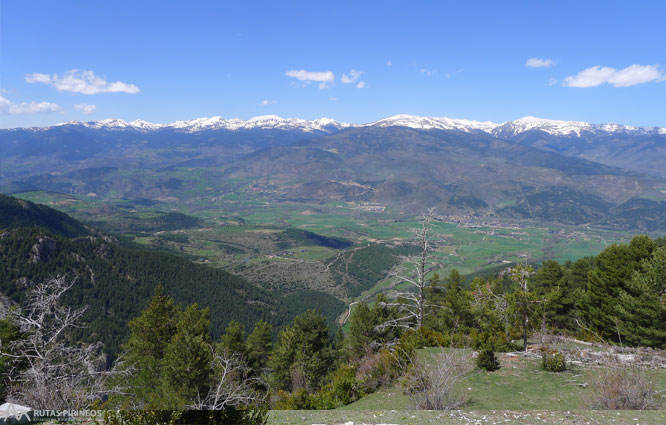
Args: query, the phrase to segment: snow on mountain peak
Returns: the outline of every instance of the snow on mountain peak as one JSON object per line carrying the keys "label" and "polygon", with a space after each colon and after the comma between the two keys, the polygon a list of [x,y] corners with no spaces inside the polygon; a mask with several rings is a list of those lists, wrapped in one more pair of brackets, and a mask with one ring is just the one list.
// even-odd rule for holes
{"label": "snow on mountain peak", "polygon": [[400,114],[376,121],[365,125],[370,126],[388,127],[399,126],[417,129],[428,130],[434,129],[443,130],[455,130],[467,132],[480,131],[489,132],[498,125],[489,121],[482,122],[463,119],[454,119],[443,117],[439,118],[435,117],[424,117],[404,114]]}
{"label": "snow on mountain peak", "polygon": [[537,130],[556,136],[571,136],[580,137],[584,133],[589,133],[593,135],[604,135],[618,133],[637,135],[660,134],[666,134],[666,129],[655,127],[635,127],[612,123],[606,124],[594,124],[578,121],[552,120],[528,116],[515,120],[506,122],[493,129],[490,133],[498,137],[511,137],[528,131]]}
{"label": "snow on mountain peak", "polygon": [[405,127],[422,130],[452,130],[473,133],[483,132],[499,138],[510,138],[529,131],[541,131],[555,136],[572,137],[580,137],[586,134],[595,135],[627,134],[632,135],[666,135],[666,128],[652,127],[636,127],[610,123],[606,124],[594,124],[578,121],[554,120],[528,116],[500,124],[489,121],[479,121],[441,117],[426,117],[404,114],[399,114],[366,124],[353,124],[343,123],[324,117],[313,120],[307,120],[295,118],[283,118],[276,115],[257,116],[246,120],[237,119],[225,119],[219,116],[207,117],[176,121],[169,124],[157,124],[142,120],[136,120],[129,122],[119,119],[106,119],[98,121],[79,122],[73,121],[57,124],[57,126],[71,126],[75,125],[104,130],[132,130],[144,132],[167,129],[189,132],[196,132],[210,130],[226,130],[233,131],[240,130],[269,129],[329,133],[351,127]]}

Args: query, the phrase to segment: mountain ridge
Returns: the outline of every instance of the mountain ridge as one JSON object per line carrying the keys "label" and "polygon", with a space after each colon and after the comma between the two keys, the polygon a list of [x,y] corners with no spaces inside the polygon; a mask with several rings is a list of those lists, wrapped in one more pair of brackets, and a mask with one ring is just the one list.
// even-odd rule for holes
{"label": "mountain ridge", "polygon": [[226,119],[220,116],[204,117],[187,120],[180,120],[165,124],[154,123],[139,119],[131,121],[113,118],[95,121],[72,121],[60,123],[53,126],[5,129],[5,130],[28,129],[37,131],[66,126],[81,126],[89,128],[113,130],[126,129],[141,131],[153,131],[165,129],[172,129],[193,132],[222,129],[229,130],[274,129],[333,132],[352,127],[367,127],[371,126],[388,127],[406,127],[425,130],[455,130],[467,132],[480,131],[498,137],[515,136],[530,131],[538,130],[552,135],[580,137],[584,133],[596,134],[666,135],[666,127],[651,126],[632,126],[616,123],[603,123],[599,124],[580,121],[557,120],[528,116],[501,123],[444,117],[421,116],[405,114],[398,114],[367,123],[357,124],[341,122],[325,117],[309,120],[297,118],[283,118],[276,115],[263,115],[244,120],[236,118]]}

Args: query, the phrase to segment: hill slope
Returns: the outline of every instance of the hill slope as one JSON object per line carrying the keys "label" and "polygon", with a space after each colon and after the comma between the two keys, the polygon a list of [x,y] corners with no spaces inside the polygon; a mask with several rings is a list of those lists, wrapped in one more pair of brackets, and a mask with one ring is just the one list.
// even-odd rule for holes
{"label": "hill slope", "polygon": [[[23,221],[0,227],[0,292],[20,304],[25,298],[26,292],[36,283],[58,275],[66,275],[76,282],[65,298],[66,303],[75,307],[88,306],[84,318],[90,327],[80,330],[79,336],[105,342],[106,352],[114,354],[127,335],[127,321],[136,316],[145,307],[158,284],[163,286],[164,292],[184,304],[197,303],[201,306],[210,308],[213,338],[219,338],[230,320],[241,321],[249,330],[258,320],[264,320],[278,327],[290,322],[295,316],[310,308],[319,308],[328,318],[332,327],[334,319],[346,306],[333,296],[317,291],[303,291],[284,298],[261,288],[259,282],[252,284],[239,277],[218,269],[193,263],[188,259],[168,253],[122,244],[113,238],[97,234],[72,238],[57,233],[59,225],[52,229],[47,225],[40,228],[22,227]],[[20,201],[5,196],[0,208],[0,217],[13,210],[13,205]],[[65,215],[45,206],[38,206],[43,215]],[[66,216],[68,220],[82,227],[80,223]]]}
{"label": "hill slope", "polygon": [[73,237],[86,235],[90,233],[83,224],[63,213],[54,209],[28,201],[21,200],[8,196],[0,194],[0,229],[7,228],[30,227],[44,228],[59,236]]}

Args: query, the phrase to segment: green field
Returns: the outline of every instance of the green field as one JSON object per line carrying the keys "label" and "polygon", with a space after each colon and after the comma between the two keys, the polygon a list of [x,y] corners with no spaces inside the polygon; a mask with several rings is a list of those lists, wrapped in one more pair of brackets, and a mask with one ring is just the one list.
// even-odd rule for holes
{"label": "green field", "polygon": [[[246,274],[249,266],[263,268],[274,275],[279,262],[280,274],[288,276],[292,270],[299,269],[299,277],[303,282],[310,276],[319,276],[324,263],[338,256],[338,250],[312,244],[293,244],[286,250],[275,236],[288,228],[296,228],[331,237],[343,238],[361,246],[370,243],[397,243],[409,241],[417,220],[402,213],[364,211],[356,204],[337,201],[317,205],[291,202],[273,203],[241,191],[216,197],[204,196],[195,200],[181,201],[175,198],[165,202],[117,200],[104,201],[94,196],[80,196],[38,191],[22,193],[18,197],[52,206],[106,231],[127,236],[140,244],[165,248],[193,256],[196,260],[233,271],[237,269]],[[496,219],[493,224],[473,223],[458,224],[438,221],[433,226],[436,248],[436,271],[445,276],[454,267],[464,274],[497,269],[526,257],[535,262],[550,258],[565,261],[596,254],[612,243],[628,241],[630,234],[626,232],[580,227],[552,226]],[[196,227],[160,229],[153,224],[164,214],[176,212],[200,219]],[[393,283],[384,278],[358,296],[344,300],[370,299]],[[261,284],[262,276],[257,276],[257,283]],[[337,297],[341,293],[330,290]]]}

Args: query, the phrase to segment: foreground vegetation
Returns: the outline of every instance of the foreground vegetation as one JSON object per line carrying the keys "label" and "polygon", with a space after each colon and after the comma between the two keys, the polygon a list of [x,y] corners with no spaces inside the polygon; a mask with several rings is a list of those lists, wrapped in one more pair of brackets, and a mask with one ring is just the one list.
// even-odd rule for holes
{"label": "foreground vegetation", "polygon": [[[79,238],[66,237],[40,228],[14,227],[2,233],[3,292],[19,302],[0,323],[3,388],[8,398],[37,408],[101,406],[105,408],[194,409],[230,409],[262,422],[265,408],[280,410],[456,410],[484,411],[516,409],[522,421],[526,411],[546,409],[653,409],[663,407],[664,373],[649,374],[647,368],[664,366],[660,351],[615,353],[622,347],[666,348],[664,285],[666,281],[666,240],[636,235],[629,244],[611,245],[598,255],[571,262],[544,261],[536,270],[525,260],[495,274],[466,279],[453,268],[443,279],[436,266],[441,247],[434,237],[438,223],[431,211],[422,217],[408,244],[393,247],[349,246],[347,239],[301,231],[271,233],[275,244],[312,244],[339,252],[327,267],[348,283],[342,285],[348,292],[373,281],[377,270],[389,268],[390,285],[374,298],[353,304],[344,332],[319,310],[311,309],[301,313],[267,291],[219,269],[197,264],[181,254],[142,250],[84,227]],[[352,260],[390,249],[409,256],[397,262],[369,261],[369,271]],[[307,305],[306,295],[291,298],[301,309]],[[138,308],[134,301],[143,291],[146,302]],[[76,278],[50,275],[74,270]],[[279,412],[273,412],[270,420],[282,420]],[[35,227],[44,220],[36,215]]]}

